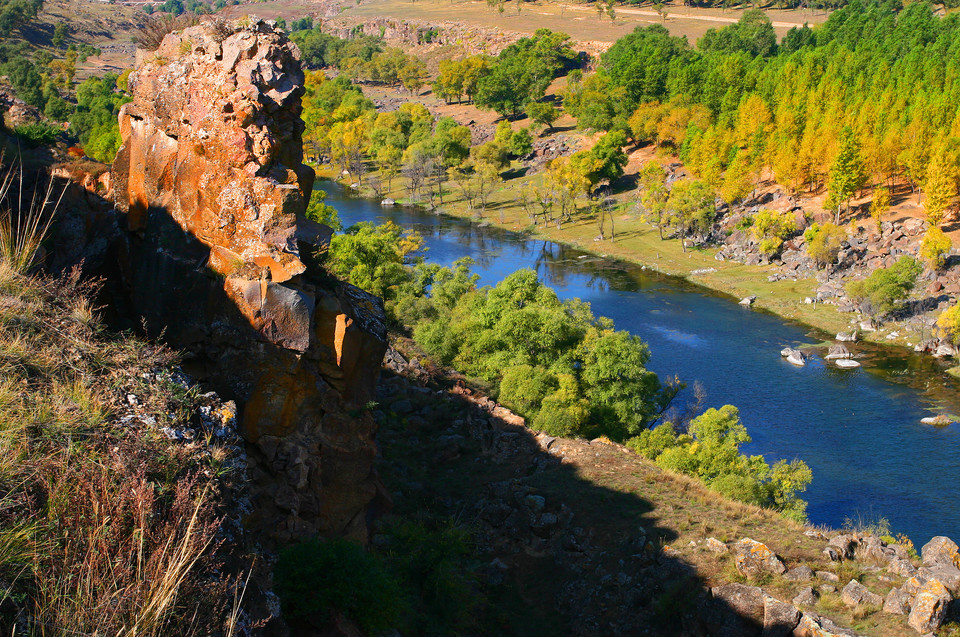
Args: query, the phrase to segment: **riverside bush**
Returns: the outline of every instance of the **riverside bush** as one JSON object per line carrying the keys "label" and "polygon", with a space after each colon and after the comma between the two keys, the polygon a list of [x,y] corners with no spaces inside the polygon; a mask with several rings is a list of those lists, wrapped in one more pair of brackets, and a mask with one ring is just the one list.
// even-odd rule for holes
{"label": "riverside bush", "polygon": [[[389,294],[387,306],[396,322],[411,330],[416,342],[437,360],[489,385],[499,400],[526,418],[533,428],[559,437],[606,437],[620,441],[664,467],[698,478],[727,497],[781,511],[793,519],[803,520],[806,503],[797,496],[811,480],[810,468],[802,461],[767,463],[762,456],[744,456],[739,447],[750,439],[734,406],[711,409],[694,420],[684,432],[667,423],[652,429],[681,386],[677,383],[664,383],[646,367],[650,356],[646,343],[628,332],[615,330],[612,320],[592,314],[589,304],[576,299],[561,301],[553,290],[541,283],[532,269],[518,270],[493,287],[477,288],[469,259],[458,260],[451,269],[422,261],[404,266],[404,239],[397,226],[375,227],[362,223],[331,243],[330,268],[369,291],[386,290]],[[389,267],[371,267],[371,262],[387,259]]]}
{"label": "riverside bush", "polygon": [[628,447],[654,461],[662,467],[681,473],[698,477],[706,484],[726,497],[751,504],[779,510],[789,517],[801,521],[805,520],[806,502],[798,497],[797,493],[804,491],[812,478],[812,473],[806,464],[798,460],[787,462],[782,460],[771,466],[760,456],[746,456],[740,453],[740,445],[752,441],[735,406],[727,405],[717,409],[709,409],[691,422],[686,432],[678,432],[673,424],[668,423],[644,431],[627,442]]}

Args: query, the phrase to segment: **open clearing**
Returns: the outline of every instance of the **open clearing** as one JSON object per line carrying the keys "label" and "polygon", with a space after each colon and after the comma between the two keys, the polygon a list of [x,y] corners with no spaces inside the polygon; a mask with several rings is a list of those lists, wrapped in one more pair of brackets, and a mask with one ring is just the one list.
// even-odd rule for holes
{"label": "open clearing", "polygon": [[[594,4],[575,4],[540,2],[523,2],[518,16],[516,1],[507,2],[502,14],[479,0],[363,0],[354,5],[344,5],[337,17],[366,19],[387,18],[433,22],[455,22],[480,28],[533,34],[539,27],[568,33],[577,41],[610,44],[639,27],[662,23],[660,17],[651,7],[617,6],[615,23],[605,15],[598,17]],[[709,29],[736,22],[742,14],[742,9],[727,10],[694,8],[671,3],[667,5],[667,15],[664,25],[675,35],[685,35],[692,44]],[[310,2],[302,0],[275,0],[258,4],[229,7],[224,14],[251,12],[265,18],[283,17],[288,19],[306,16],[322,17],[332,15],[328,2]],[[766,10],[777,32],[782,37],[791,27],[824,22],[829,14],[807,10]]]}

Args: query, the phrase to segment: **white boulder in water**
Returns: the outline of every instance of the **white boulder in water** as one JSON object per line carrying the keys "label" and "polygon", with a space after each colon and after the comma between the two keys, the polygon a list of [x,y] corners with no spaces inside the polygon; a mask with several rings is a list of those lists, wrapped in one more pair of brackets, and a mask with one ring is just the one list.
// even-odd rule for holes
{"label": "white boulder in water", "polygon": [[842,358],[835,361],[836,367],[844,369],[849,369],[861,367],[861,365],[858,361],[848,358]]}
{"label": "white boulder in water", "polygon": [[947,426],[954,423],[955,419],[943,414],[936,415],[938,416],[925,417],[920,420],[921,424],[937,426]]}
{"label": "white boulder in water", "polygon": [[806,361],[804,354],[798,350],[788,347],[781,350],[781,356],[785,357],[787,361],[796,366],[804,366]]}

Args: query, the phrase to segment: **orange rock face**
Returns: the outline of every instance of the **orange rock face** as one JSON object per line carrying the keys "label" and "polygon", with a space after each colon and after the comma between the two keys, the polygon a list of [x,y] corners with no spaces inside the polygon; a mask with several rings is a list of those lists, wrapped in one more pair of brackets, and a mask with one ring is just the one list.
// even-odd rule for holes
{"label": "orange rock face", "polygon": [[266,22],[243,25],[203,24],[167,35],[156,53],[138,52],[139,65],[129,79],[134,100],[124,106],[119,117],[123,144],[112,169],[113,195],[127,233],[121,267],[132,306],[150,328],[191,352],[191,368],[215,388],[239,402],[241,431],[251,447],[254,509],[249,522],[280,543],[319,533],[363,537],[366,533],[366,511],[381,490],[373,465],[375,422],[363,408],[372,399],[387,340],[382,301],[357,289],[310,272],[301,256],[328,243],[331,230],[302,218],[313,184],[313,172],[302,163],[301,101],[303,76],[296,47]]}

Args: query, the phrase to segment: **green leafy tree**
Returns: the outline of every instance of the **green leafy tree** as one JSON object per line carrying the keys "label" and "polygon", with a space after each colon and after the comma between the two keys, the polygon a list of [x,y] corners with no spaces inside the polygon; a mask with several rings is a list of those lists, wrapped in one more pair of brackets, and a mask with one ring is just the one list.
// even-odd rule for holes
{"label": "green leafy tree", "polygon": [[545,127],[548,133],[552,130],[553,124],[560,115],[560,111],[550,102],[533,101],[526,104],[524,108],[527,114],[534,123]]}
{"label": "green leafy tree", "polygon": [[921,264],[911,256],[901,256],[895,264],[887,268],[879,268],[875,270],[865,279],[854,281],[847,285],[847,293],[860,304],[861,308],[871,315],[882,316],[887,314],[897,307],[898,302],[906,298],[914,287],[917,279],[922,270]]}
{"label": "green leafy tree", "polygon": [[860,150],[860,144],[851,128],[845,128],[841,135],[838,152],[831,166],[828,187],[829,197],[825,206],[835,209],[835,223],[839,225],[842,208],[849,206],[849,201],[859,188],[863,186],[867,178]]}
{"label": "green leafy tree", "polygon": [[788,212],[781,212],[765,209],[760,211],[754,216],[752,230],[755,239],[760,242],[759,246],[762,253],[767,256],[772,256],[779,253],[785,239],[797,232],[796,222],[793,215]]}
{"label": "green leafy tree", "polygon": [[693,232],[702,236],[706,234],[712,226],[716,215],[716,209],[713,191],[702,181],[686,179],[674,183],[666,205],[672,225],[676,227],[684,253],[686,248],[685,239],[688,233]]}

